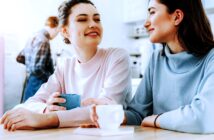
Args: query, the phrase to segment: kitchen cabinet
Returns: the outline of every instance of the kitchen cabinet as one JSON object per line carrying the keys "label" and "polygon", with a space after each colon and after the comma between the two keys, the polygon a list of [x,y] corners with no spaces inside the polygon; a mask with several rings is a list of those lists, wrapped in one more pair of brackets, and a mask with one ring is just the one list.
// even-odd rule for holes
{"label": "kitchen cabinet", "polygon": [[207,9],[214,8],[214,4],[213,0],[203,0],[203,2],[205,9]]}
{"label": "kitchen cabinet", "polygon": [[148,0],[124,0],[123,3],[123,15],[124,19],[123,17],[125,23],[128,23],[141,21],[145,20],[147,16],[147,12]]}
{"label": "kitchen cabinet", "polygon": [[202,1],[207,14],[214,14],[214,4],[213,0],[204,0]]}

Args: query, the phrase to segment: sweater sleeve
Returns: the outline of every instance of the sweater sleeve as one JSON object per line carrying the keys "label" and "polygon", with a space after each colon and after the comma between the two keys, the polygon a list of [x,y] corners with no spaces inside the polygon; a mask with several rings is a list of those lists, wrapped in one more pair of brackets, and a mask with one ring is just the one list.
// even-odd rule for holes
{"label": "sweater sleeve", "polygon": [[80,107],[69,110],[63,111],[56,111],[57,115],[59,119],[59,127],[77,127],[81,125],[82,124],[94,124],[91,122],[90,115],[90,110],[91,106],[88,106],[84,107]]}
{"label": "sweater sleeve", "polygon": [[108,103],[107,104],[115,103],[119,103],[124,105],[124,107],[126,107],[126,103],[130,102],[131,98],[131,77],[130,62],[128,53],[125,50],[121,49],[115,49],[112,53],[109,59],[109,62],[107,68],[104,84],[102,91],[102,92],[99,97],[100,98],[105,99],[101,101]]}
{"label": "sweater sleeve", "polygon": [[125,115],[127,120],[127,124],[130,125],[140,125],[143,119],[147,116],[152,115],[153,111],[153,106],[152,89],[152,85],[151,87],[152,79],[152,71],[151,73],[152,67],[153,57],[151,57],[151,59],[143,77],[143,78],[140,83],[134,97],[129,105],[125,111]]}
{"label": "sweater sleeve", "polygon": [[214,126],[213,128],[214,120],[214,103],[213,105],[214,97],[214,88],[213,84],[214,78],[214,59],[210,60],[212,61],[209,61],[206,67],[204,72],[204,76],[200,83],[198,88],[198,92],[194,98],[192,100],[190,104],[183,106],[179,107],[178,109],[167,112],[161,115],[158,119],[161,128],[178,131],[184,132],[195,133],[213,133],[214,131]]}

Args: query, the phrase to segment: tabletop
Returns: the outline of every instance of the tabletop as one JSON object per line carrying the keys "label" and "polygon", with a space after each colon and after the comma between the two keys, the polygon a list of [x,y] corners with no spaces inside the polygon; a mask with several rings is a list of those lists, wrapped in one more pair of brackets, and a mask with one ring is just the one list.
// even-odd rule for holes
{"label": "tabletop", "polygon": [[132,134],[121,135],[115,136],[94,136],[80,135],[74,134],[74,131],[78,128],[56,128],[52,129],[34,130],[18,130],[14,132],[10,132],[4,129],[2,125],[0,125],[0,140],[30,140],[65,140],[69,139],[74,140],[125,140],[203,140],[214,139],[214,134],[204,135],[194,134],[190,134],[177,132],[160,129],[152,128],[148,127],[134,126],[134,133]]}

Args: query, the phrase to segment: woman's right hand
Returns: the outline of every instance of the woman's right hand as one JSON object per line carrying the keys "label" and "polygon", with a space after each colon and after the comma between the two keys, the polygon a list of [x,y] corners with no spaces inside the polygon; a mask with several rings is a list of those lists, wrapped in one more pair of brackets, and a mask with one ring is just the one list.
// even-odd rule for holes
{"label": "woman's right hand", "polygon": [[63,98],[58,97],[60,96],[60,92],[55,92],[52,94],[51,95],[48,99],[46,105],[47,103],[47,106],[44,112],[46,113],[55,111],[66,110],[66,108],[61,106],[57,105],[59,103],[63,103],[67,101]]}
{"label": "woman's right hand", "polygon": [[[98,117],[97,113],[96,112],[96,105],[92,105],[90,111],[90,118],[92,122],[95,127],[99,128]],[[127,119],[125,114],[124,113],[124,118],[122,123],[120,124],[122,125],[126,125],[127,123]]]}
{"label": "woman's right hand", "polygon": [[90,118],[93,123],[95,126],[95,127],[99,128],[98,120],[98,116],[96,112],[96,105],[92,105],[90,111]]}

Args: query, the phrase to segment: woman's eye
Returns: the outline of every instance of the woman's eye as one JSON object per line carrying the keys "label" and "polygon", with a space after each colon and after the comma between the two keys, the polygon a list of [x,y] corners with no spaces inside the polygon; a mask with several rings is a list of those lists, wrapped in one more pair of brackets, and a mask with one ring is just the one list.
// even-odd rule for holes
{"label": "woman's eye", "polygon": [[86,19],[79,19],[76,21],[80,22],[84,22],[88,20]]}
{"label": "woman's eye", "polygon": [[98,18],[96,19],[93,20],[97,22],[98,22],[102,21]]}
{"label": "woman's eye", "polygon": [[149,14],[151,15],[155,14],[155,11],[150,11]]}

